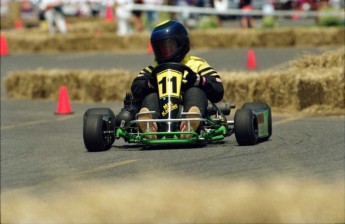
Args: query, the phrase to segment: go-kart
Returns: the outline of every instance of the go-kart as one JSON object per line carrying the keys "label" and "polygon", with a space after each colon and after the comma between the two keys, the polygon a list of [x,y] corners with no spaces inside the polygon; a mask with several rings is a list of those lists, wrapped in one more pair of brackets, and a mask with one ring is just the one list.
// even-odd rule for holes
{"label": "go-kart", "polygon": [[[189,118],[188,112],[182,112],[181,95],[185,87],[182,81],[183,74],[191,71],[189,67],[178,63],[165,63],[157,66],[152,72],[158,91],[160,110],[159,119],[138,119],[140,106],[140,102],[133,97],[131,93],[127,93],[124,99],[124,106],[116,116],[111,108],[91,108],[86,111],[83,118],[83,138],[86,149],[91,152],[105,151],[110,149],[116,140],[122,138],[125,142],[148,146],[195,145],[203,145],[213,142],[221,141],[225,138],[234,134],[239,145],[253,145],[269,139],[272,134],[272,126],[271,109],[268,104],[260,102],[250,102],[246,103],[236,111],[233,121],[228,119],[231,109],[235,108],[235,105],[226,103],[209,103],[205,117]],[[156,122],[158,130],[154,132],[141,132],[138,125],[141,121],[149,125],[149,122]],[[198,130],[192,131],[189,124],[197,119],[201,124]],[[179,129],[181,122],[186,122],[187,126],[187,132],[181,132]],[[189,138],[183,138],[180,136],[188,134]],[[144,112],[153,114],[157,111]],[[150,138],[153,134],[157,138]]]}

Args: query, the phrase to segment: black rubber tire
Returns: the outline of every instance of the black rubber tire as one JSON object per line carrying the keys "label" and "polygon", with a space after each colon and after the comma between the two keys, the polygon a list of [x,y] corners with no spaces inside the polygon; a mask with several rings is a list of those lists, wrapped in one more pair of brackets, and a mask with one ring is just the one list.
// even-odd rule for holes
{"label": "black rubber tire", "polygon": [[85,116],[94,115],[107,115],[113,117],[111,118],[115,118],[114,112],[109,108],[92,108],[88,109],[84,114],[84,118]]}
{"label": "black rubber tire", "polygon": [[235,114],[234,121],[234,127],[235,137],[239,145],[253,145],[257,143],[258,139],[258,127],[256,117],[250,108],[242,108],[238,110],[237,110]]}
{"label": "black rubber tire", "polygon": [[269,112],[268,121],[268,128],[269,136],[262,139],[264,141],[268,140],[271,137],[272,133],[272,115],[271,108],[267,103],[259,102],[249,102],[244,104],[243,104],[242,108],[248,108],[254,111],[259,110],[267,110],[267,108]]}
{"label": "black rubber tire", "polygon": [[[86,148],[89,152],[96,152],[105,151],[110,149],[115,140],[115,135],[113,134],[104,134],[104,131],[114,130],[114,128],[113,124],[114,120],[108,115],[105,115],[89,114],[85,116],[84,117],[83,130],[83,134],[84,144]],[[110,124],[105,120],[111,120]]]}

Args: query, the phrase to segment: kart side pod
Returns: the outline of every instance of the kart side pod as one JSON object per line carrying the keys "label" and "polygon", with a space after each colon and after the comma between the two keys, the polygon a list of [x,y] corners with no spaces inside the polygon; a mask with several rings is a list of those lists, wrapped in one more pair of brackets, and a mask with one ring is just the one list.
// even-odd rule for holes
{"label": "kart side pod", "polygon": [[234,127],[235,137],[239,145],[253,145],[260,141],[267,141],[272,134],[272,122],[271,109],[269,105],[265,103],[253,102],[245,103],[241,108],[236,111],[234,119]]}

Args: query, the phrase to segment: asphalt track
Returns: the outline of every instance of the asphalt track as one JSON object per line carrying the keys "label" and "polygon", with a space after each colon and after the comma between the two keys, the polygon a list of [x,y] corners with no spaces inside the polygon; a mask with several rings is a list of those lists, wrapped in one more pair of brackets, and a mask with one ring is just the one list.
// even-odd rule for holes
{"label": "asphalt track", "polygon": [[[128,145],[120,140],[108,152],[90,153],[85,150],[82,137],[82,117],[85,110],[91,107],[109,107],[118,112],[122,106],[120,102],[108,103],[87,104],[72,102],[73,115],[54,115],[56,108],[56,102],[41,100],[9,100],[1,90],[1,193],[17,189],[31,188],[38,192],[50,192],[68,182],[94,180],[101,182],[112,180],[129,180],[143,174],[151,174],[167,178],[171,175],[207,179],[217,178],[233,180],[242,179],[252,180],[269,179],[274,177],[285,178],[295,178],[302,181],[313,180],[328,183],[336,181],[344,182],[345,157],[344,146],[345,127],[344,116],[308,117],[297,114],[273,114],[273,134],[270,140],[254,146],[238,146],[234,136],[227,138],[221,144],[213,144],[200,148],[182,148],[146,150],[141,147]],[[145,53],[117,54],[78,53],[74,54],[26,55],[13,55],[1,59],[1,79],[13,70],[44,68],[69,68],[96,69],[123,68],[138,71],[151,61],[152,56]],[[298,49],[284,48],[282,49],[255,49],[259,69],[280,69],[285,67],[287,61],[297,58],[304,52],[315,54],[323,52],[326,48],[312,49]],[[238,49],[234,50],[220,50],[195,52],[204,57],[218,70],[244,70],[247,49]],[[344,197],[344,190],[339,197]]]}

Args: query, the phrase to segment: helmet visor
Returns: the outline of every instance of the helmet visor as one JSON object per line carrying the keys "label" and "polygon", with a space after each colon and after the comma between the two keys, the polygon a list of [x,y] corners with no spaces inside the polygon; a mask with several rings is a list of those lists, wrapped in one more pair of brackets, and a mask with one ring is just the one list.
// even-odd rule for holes
{"label": "helmet visor", "polygon": [[158,58],[164,58],[171,57],[177,50],[177,43],[175,39],[169,38],[170,39],[166,39],[157,41],[155,45],[156,45],[156,56],[158,56]]}

